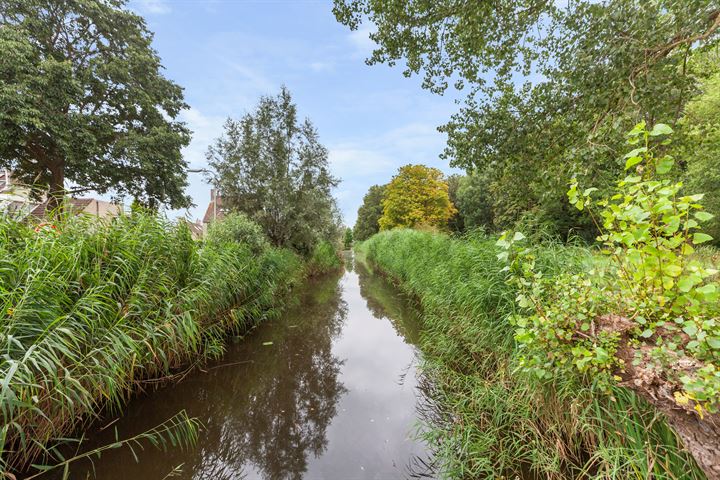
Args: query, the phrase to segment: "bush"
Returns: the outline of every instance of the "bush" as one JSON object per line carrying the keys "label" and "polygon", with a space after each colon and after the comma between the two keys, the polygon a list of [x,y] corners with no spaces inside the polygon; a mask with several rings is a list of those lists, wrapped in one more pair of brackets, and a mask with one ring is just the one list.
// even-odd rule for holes
{"label": "bush", "polygon": [[238,243],[248,245],[253,252],[260,253],[268,249],[270,245],[268,240],[263,231],[261,226],[242,213],[233,212],[226,215],[222,220],[214,222],[210,225],[205,239],[206,243],[214,245],[221,245],[229,243]]}
{"label": "bush", "polygon": [[318,275],[339,269],[342,265],[342,261],[335,246],[331,243],[326,241],[317,245],[313,251],[311,256],[308,261],[307,270],[309,275]]}

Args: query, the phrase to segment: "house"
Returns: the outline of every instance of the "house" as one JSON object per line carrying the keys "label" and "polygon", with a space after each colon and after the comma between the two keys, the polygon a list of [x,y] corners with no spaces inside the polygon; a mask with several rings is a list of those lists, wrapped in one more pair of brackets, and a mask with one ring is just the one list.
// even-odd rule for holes
{"label": "house", "polygon": [[2,169],[0,172],[0,212],[21,218],[25,218],[36,204],[31,197],[31,190],[26,186],[13,180],[10,170]]}
{"label": "house", "polygon": [[218,194],[216,189],[212,188],[210,192],[211,199],[204,216],[202,224],[203,228],[203,234],[207,234],[208,227],[213,221],[221,219],[224,217],[224,212],[222,197]]}
{"label": "house", "polygon": [[[95,216],[99,218],[105,219],[119,216],[123,210],[121,205],[105,201],[92,198],[68,198],[65,203],[72,213],[76,215],[83,214],[87,214]],[[36,205],[30,210],[29,215],[39,219],[47,218],[47,201]]]}
{"label": "house", "polygon": [[198,240],[202,239],[204,231],[204,227],[203,223],[198,220],[194,222],[186,218],[180,218],[179,222],[184,222],[187,226],[190,231],[193,240]]}

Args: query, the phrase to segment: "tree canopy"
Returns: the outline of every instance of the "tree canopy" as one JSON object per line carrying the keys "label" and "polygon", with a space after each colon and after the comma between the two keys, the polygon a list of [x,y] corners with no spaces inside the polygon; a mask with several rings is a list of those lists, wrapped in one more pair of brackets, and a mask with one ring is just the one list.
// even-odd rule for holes
{"label": "tree canopy", "polygon": [[383,207],[383,214],[379,221],[380,229],[386,230],[398,227],[404,227],[411,228],[421,226],[426,226],[444,229],[448,228],[448,222],[457,211],[449,199],[448,186],[440,170],[422,165],[407,165],[400,168],[398,173],[391,181],[386,188],[382,203]]}
{"label": "tree canopy", "polygon": [[379,221],[383,213],[383,206],[382,202],[385,190],[385,185],[372,185],[364,197],[362,205],[358,209],[356,222],[354,226],[353,235],[355,240],[362,241],[367,239],[379,231]]}
{"label": "tree canopy", "polygon": [[260,224],[274,245],[287,247],[308,255],[321,240],[336,240],[340,234],[340,218],[331,190],[340,183],[329,171],[327,149],[319,142],[318,133],[308,118],[301,122],[297,118],[297,109],[287,88],[283,87],[277,96],[263,96],[254,110],[238,120],[227,119],[223,133],[208,150],[207,159],[214,173],[209,180],[218,188],[224,205],[233,210],[243,212]]}
{"label": "tree canopy", "polygon": [[173,207],[189,206],[190,198],[183,193],[186,186],[186,165],[180,150],[189,143],[190,133],[183,123],[175,119],[186,106],[181,88],[163,76],[160,58],[151,46],[152,37],[143,19],[126,8],[126,0],[0,0],[0,167],[11,169],[18,180],[59,197],[64,195],[65,180],[102,193],[111,189],[120,194],[129,194],[149,206],[167,204]]}
{"label": "tree canopy", "polygon": [[593,233],[592,223],[585,213],[569,210],[564,197],[567,183],[573,176],[607,189],[620,172],[624,132],[643,119],[650,125],[663,121],[674,125],[682,117],[684,105],[698,93],[698,87],[708,72],[687,68],[692,58],[717,44],[720,37],[720,7],[713,0],[661,0],[650,2],[627,0],[552,2],[541,0],[512,0],[505,2],[429,2],[425,0],[335,0],[335,16],[352,30],[369,21],[376,29],[370,36],[378,44],[368,63],[404,63],[406,75],[422,74],[424,87],[439,93],[452,86],[468,91],[464,105],[441,130],[449,135],[444,155],[452,165],[482,174],[493,192],[495,225],[510,225],[531,213],[536,221],[552,226],[559,234],[579,229]]}

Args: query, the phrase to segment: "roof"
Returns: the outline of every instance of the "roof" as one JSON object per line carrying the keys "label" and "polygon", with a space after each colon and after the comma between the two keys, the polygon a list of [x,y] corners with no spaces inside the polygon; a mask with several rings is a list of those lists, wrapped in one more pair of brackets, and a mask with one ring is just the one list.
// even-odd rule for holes
{"label": "roof", "polygon": [[203,223],[207,224],[211,222],[216,219],[222,219],[224,216],[224,212],[222,199],[219,195],[215,195],[215,200],[211,200],[206,210],[205,214],[203,218]]}
{"label": "roof", "polygon": [[[89,205],[95,200],[91,198],[83,199],[69,198],[71,199],[66,199],[66,204],[70,206],[72,213],[76,214],[81,212]],[[40,218],[44,218],[47,213],[47,206],[48,202],[46,201],[41,203],[36,206],[31,210],[30,215]]]}

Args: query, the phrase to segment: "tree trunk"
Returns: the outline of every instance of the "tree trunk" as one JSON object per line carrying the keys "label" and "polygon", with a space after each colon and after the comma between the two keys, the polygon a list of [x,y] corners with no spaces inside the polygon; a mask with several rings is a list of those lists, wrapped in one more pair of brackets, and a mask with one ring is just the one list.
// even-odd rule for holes
{"label": "tree trunk", "polygon": [[52,164],[49,168],[51,175],[49,187],[46,212],[52,215],[59,213],[62,207],[65,193],[64,184],[64,163],[61,159]]}

